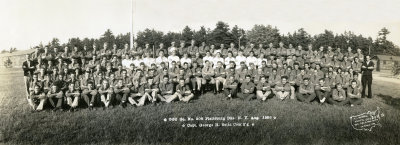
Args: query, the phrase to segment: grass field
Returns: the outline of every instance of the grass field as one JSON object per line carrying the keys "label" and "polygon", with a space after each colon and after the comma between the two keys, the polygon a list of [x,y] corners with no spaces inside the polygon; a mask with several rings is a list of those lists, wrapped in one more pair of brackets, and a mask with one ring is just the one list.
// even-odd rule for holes
{"label": "grass field", "polygon": [[[222,95],[207,94],[198,98],[191,103],[180,103],[164,104],[156,106],[149,105],[137,108],[129,107],[124,109],[119,107],[108,110],[98,110],[90,111],[86,109],[75,112],[43,112],[31,113],[25,97],[22,73],[15,69],[8,70],[0,69],[0,143],[9,144],[384,144],[400,144],[400,93],[398,84],[374,80],[373,85],[374,99],[365,99],[363,105],[354,107],[343,107],[328,105],[306,104],[290,100],[280,102],[273,99],[266,102],[253,101],[249,102],[236,99],[229,101],[223,100]],[[181,126],[184,122],[164,122],[163,118],[178,117],[207,117],[245,116],[276,116],[277,119],[252,121],[229,121],[232,122],[243,122],[254,123],[254,126],[244,127],[232,127],[190,128]],[[377,126],[370,131],[359,131],[352,128],[349,117],[369,111],[374,111],[379,106],[385,115],[380,121],[381,127]],[[189,123],[222,123],[227,121],[193,121]]]}

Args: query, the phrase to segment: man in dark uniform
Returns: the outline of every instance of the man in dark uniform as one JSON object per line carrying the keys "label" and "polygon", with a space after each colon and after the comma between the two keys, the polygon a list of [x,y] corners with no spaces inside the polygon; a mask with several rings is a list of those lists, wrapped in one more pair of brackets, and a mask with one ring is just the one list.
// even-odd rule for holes
{"label": "man in dark uniform", "polygon": [[372,92],[371,88],[372,82],[372,72],[374,69],[374,64],[371,60],[370,56],[369,55],[365,55],[365,63],[364,61],[361,68],[362,74],[362,80],[361,78],[362,86],[362,98],[366,97],[365,96],[365,91],[367,84],[368,86],[368,98],[372,98]]}

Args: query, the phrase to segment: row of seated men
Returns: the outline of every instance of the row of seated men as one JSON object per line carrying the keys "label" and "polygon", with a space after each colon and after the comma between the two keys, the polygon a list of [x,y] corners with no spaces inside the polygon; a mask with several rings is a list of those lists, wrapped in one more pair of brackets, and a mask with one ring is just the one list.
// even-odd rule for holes
{"label": "row of seated men", "polygon": [[[221,72],[207,74],[207,72],[202,69],[201,73],[185,73],[184,68],[179,69],[179,73],[175,76],[165,68],[160,73],[153,69],[143,70],[139,68],[132,73],[123,68],[118,76],[117,71],[109,73],[106,71],[86,71],[81,76],[79,68],[67,73],[59,73],[56,66],[51,73],[45,71],[42,67],[39,72],[34,73],[29,83],[29,100],[32,107],[36,110],[43,110],[44,105],[48,102],[54,110],[63,109],[63,105],[67,104],[72,111],[77,109],[81,98],[90,109],[96,106],[103,106],[106,108],[110,106],[119,105],[125,107],[127,103],[137,106],[142,106],[148,103],[166,102],[169,103],[175,101],[189,102],[195,96],[211,91],[215,94],[222,93],[227,99],[240,98],[247,100],[251,100],[256,98],[262,101],[275,97],[281,100],[290,99],[296,99],[303,102],[317,101],[321,103],[329,102],[329,103],[342,105],[349,104],[361,104],[360,88],[360,84],[358,80],[358,73],[338,70],[339,71],[323,73],[319,76],[318,71],[312,68],[308,70],[300,68],[300,74],[288,73],[288,75],[277,74],[277,69],[272,69],[271,75],[266,75],[261,68],[257,69],[258,75],[252,76],[245,72],[248,71],[246,67],[243,68],[243,72],[238,72],[234,68],[230,68],[225,71]],[[222,68],[222,63],[220,63],[218,68]],[[288,67],[289,72],[291,67]]]}

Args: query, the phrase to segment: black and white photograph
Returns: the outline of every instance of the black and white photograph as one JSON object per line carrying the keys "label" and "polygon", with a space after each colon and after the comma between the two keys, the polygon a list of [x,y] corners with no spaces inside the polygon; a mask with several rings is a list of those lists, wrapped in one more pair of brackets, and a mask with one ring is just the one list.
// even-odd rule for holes
{"label": "black and white photograph", "polygon": [[400,1],[392,0],[0,0],[0,118],[0,144],[44,145],[87,144],[112,145],[116,144],[219,145],[313,144],[318,145],[399,145],[400,139]]}

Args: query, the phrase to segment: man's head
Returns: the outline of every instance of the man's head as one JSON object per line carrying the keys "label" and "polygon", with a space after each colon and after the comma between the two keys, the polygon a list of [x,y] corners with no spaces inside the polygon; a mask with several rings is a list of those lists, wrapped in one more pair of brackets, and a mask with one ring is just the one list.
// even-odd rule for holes
{"label": "man's head", "polygon": [[282,76],[281,79],[282,84],[286,84],[287,82],[287,76]]}
{"label": "man's head", "polygon": [[245,78],[245,82],[250,82],[251,80],[251,76],[250,75],[246,75]]}
{"label": "man's head", "polygon": [[34,86],[34,91],[35,93],[39,93],[40,89],[41,88],[37,85]]}
{"label": "man's head", "polygon": [[357,87],[357,81],[356,80],[352,80],[351,82],[351,86],[353,89]]}
{"label": "man's head", "polygon": [[179,83],[182,87],[184,84],[184,79],[182,78],[180,80],[179,78]]}
{"label": "man's head", "polygon": [[305,85],[309,85],[309,78],[304,78],[303,81],[304,86]]}

